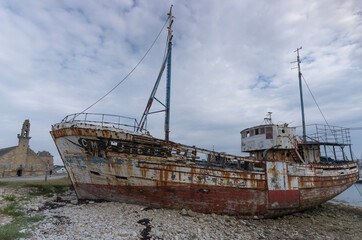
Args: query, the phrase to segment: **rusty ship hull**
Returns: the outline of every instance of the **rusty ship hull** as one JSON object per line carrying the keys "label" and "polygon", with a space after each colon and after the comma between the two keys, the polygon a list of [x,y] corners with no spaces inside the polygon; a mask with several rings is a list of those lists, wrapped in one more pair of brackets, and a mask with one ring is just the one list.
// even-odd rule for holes
{"label": "rusty ship hull", "polygon": [[248,218],[255,218],[274,217],[302,210],[325,202],[339,194],[352,185],[358,178],[358,166],[356,162],[348,162],[336,164],[327,164],[317,163],[308,165],[290,161],[283,155],[276,155],[272,160],[266,161],[224,154],[162,140],[143,134],[113,127],[108,127],[79,122],[63,122],[52,126],[51,134],[74,186],[78,199],[100,199],[145,205],[145,206],[178,209],[190,209],[196,212],[236,215]]}

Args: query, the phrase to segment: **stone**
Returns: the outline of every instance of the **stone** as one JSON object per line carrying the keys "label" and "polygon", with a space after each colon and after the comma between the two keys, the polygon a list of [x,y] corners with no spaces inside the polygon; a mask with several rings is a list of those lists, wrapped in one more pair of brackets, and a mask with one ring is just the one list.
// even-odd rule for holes
{"label": "stone", "polygon": [[29,205],[28,210],[34,211],[38,211],[39,209],[39,207],[37,206],[30,206]]}
{"label": "stone", "polygon": [[155,235],[157,238],[162,239],[163,237],[163,232],[159,230],[156,230]]}
{"label": "stone", "polygon": [[238,220],[240,224],[245,225],[246,225],[246,222],[245,221],[240,219],[241,220]]}
{"label": "stone", "polygon": [[196,215],[196,213],[191,210],[188,210],[187,213],[187,215],[191,217],[195,217]]}
{"label": "stone", "polygon": [[181,215],[186,216],[188,213],[186,209],[182,209],[180,213]]}

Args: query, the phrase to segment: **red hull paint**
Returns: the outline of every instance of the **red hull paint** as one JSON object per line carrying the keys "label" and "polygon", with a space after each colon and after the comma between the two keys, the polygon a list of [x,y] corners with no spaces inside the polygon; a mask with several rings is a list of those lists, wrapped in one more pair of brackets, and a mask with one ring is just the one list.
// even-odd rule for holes
{"label": "red hull paint", "polygon": [[196,212],[235,215],[243,214],[249,217],[261,217],[266,211],[266,192],[262,190],[238,189],[233,188],[211,187],[206,188],[174,186],[170,187],[152,187],[104,185],[86,184],[75,183],[75,186],[79,199],[102,199],[143,205],[147,206],[177,209],[190,209]]}
{"label": "red hull paint", "polygon": [[271,209],[295,208],[299,207],[299,190],[269,190],[268,193],[268,208]]}
{"label": "red hull paint", "polygon": [[[184,209],[190,209],[196,212],[234,215],[241,216],[245,218],[255,218],[276,217],[302,210],[315,206],[329,200],[352,185],[352,184],[323,188],[319,188],[296,190],[291,193],[287,191],[274,192],[270,195],[270,191],[263,190],[240,189],[217,187],[209,187],[207,188],[174,186],[170,187],[167,186],[157,187],[125,186],[109,185],[85,184],[76,183],[75,188],[79,199],[93,199],[97,200],[101,199],[136,204],[159,208]],[[267,197],[276,199],[285,204],[277,208],[271,208]],[[299,196],[299,203],[297,206],[296,196]]]}

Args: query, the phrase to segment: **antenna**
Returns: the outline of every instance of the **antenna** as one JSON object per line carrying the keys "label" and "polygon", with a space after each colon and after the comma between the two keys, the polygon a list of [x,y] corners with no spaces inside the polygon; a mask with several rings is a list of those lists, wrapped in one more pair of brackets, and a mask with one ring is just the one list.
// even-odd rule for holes
{"label": "antenna", "polygon": [[266,115],[266,117],[264,119],[265,124],[270,125],[274,124],[272,122],[272,116],[271,118],[272,112],[268,112]]}

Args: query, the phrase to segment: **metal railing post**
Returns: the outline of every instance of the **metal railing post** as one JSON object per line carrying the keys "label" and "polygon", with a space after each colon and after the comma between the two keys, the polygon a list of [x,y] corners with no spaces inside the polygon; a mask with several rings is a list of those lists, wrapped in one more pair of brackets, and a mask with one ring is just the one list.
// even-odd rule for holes
{"label": "metal railing post", "polygon": [[335,160],[336,161],[337,161],[337,157],[335,149],[335,146],[333,146],[333,152]]}
{"label": "metal railing post", "polygon": [[351,146],[349,143],[349,148],[351,157],[351,161],[354,161],[352,150]]}

